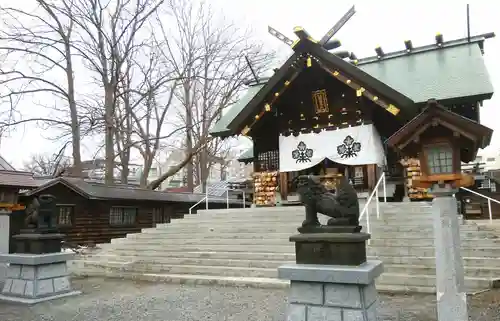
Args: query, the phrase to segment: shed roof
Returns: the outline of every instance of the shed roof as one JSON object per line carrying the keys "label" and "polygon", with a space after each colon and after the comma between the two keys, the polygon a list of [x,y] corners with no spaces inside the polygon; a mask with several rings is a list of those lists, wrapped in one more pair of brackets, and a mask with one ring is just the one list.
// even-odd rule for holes
{"label": "shed roof", "polygon": [[[57,184],[62,184],[88,199],[113,200],[128,200],[151,201],[169,202],[196,203],[202,200],[206,196],[203,194],[175,192],[177,193],[157,191],[146,189],[133,187],[115,186],[108,186],[101,184],[87,182],[79,178],[60,177],[50,181],[39,187],[24,194],[24,195],[29,196],[37,194]],[[226,203],[226,198],[209,198],[209,202],[214,203]]]}
{"label": "shed roof", "polygon": [[0,170],[0,186],[7,186],[20,188],[34,188],[38,186],[38,184],[33,177],[33,173],[29,172],[10,170]]}

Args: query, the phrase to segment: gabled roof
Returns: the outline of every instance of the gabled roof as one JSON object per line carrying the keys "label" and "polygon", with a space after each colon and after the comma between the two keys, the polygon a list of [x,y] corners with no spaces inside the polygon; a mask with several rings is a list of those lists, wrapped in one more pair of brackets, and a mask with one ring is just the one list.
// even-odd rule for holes
{"label": "gabled roof", "polygon": [[[329,67],[340,71],[365,87],[373,90],[387,98],[399,106],[407,106],[413,104],[412,100],[353,65],[346,61],[330,53],[318,44],[313,42],[309,39],[302,39],[294,48],[295,52],[267,82],[259,91],[250,98],[247,104],[243,105],[239,111],[232,120],[227,123],[226,127],[230,133],[235,134],[241,128],[243,123],[258,111],[262,110],[266,98],[268,98],[277,85],[284,82],[299,72],[302,67],[296,65],[301,54],[308,53]],[[213,130],[211,134],[221,136],[225,135]]]}
{"label": "gabled roof", "polygon": [[235,118],[264,86],[262,82],[261,84],[255,84],[247,89],[246,93],[233,105],[227,108],[226,113],[222,115],[221,119],[218,121],[210,131],[213,134],[218,136],[225,135],[231,135],[230,131],[227,127],[231,121]]}
{"label": "gabled roof", "polygon": [[[102,184],[90,183],[78,178],[60,177],[50,181],[43,185],[33,190],[27,192],[23,195],[28,196],[36,195],[50,187],[61,184],[88,199],[111,200],[126,200],[149,201],[169,202],[196,203],[204,198],[205,194],[187,193],[179,193],[164,192],[132,187],[118,186],[107,186]],[[226,198],[209,198],[209,203],[226,203]],[[234,199],[229,201],[234,203]]]}
{"label": "gabled roof", "polygon": [[[409,52],[405,50],[386,54],[382,57],[371,57],[360,59],[356,68],[376,79],[416,103],[423,103],[432,98],[442,102],[446,100],[473,97],[477,100],[490,99],[493,93],[493,89],[482,55],[484,40],[488,38],[494,37],[494,33],[490,33],[473,37],[453,40],[444,42],[441,46],[434,44],[414,48]],[[249,87],[242,103],[235,104],[211,130],[211,134],[215,136],[228,136],[237,133],[229,129],[228,125],[243,112],[252,101],[260,98],[266,86],[261,83],[258,87]],[[287,61],[280,69],[289,68],[292,62]],[[271,79],[280,77],[277,71]],[[271,84],[267,90],[271,90],[275,85]]]}
{"label": "gabled roof", "polygon": [[471,119],[464,117],[453,112],[438,104],[436,100],[429,100],[425,109],[418,115],[386,140],[388,146],[400,149],[404,149],[407,144],[412,141],[415,136],[423,132],[435,122],[454,131],[457,130],[462,134],[478,140],[475,145],[476,151],[471,151],[471,159],[473,159],[478,148],[486,148],[490,143],[493,130]]}

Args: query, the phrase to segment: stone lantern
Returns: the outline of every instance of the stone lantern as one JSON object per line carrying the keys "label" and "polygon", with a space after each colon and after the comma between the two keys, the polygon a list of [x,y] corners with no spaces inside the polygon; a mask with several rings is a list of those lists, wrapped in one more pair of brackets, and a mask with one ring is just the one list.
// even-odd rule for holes
{"label": "stone lantern", "polygon": [[436,100],[429,100],[425,109],[418,115],[387,140],[388,145],[396,149],[405,156],[419,156],[422,176],[412,179],[412,187],[430,188],[434,197],[432,204],[436,266],[436,283],[438,320],[443,321],[468,321],[463,261],[461,254],[459,215],[456,200],[453,196],[460,187],[474,185],[474,177],[461,172],[461,162],[467,163],[475,159],[478,149],[489,145],[493,131],[475,121],[452,112],[438,104]]}
{"label": "stone lantern", "polygon": [[489,145],[492,134],[492,130],[472,120],[454,113],[439,105],[436,100],[429,100],[424,111],[413,119],[387,140],[387,145],[395,149],[405,156],[419,156],[421,169],[421,176],[413,179],[412,186],[417,187],[430,188],[436,184],[444,186],[449,185],[455,188],[474,185],[474,177],[461,173],[461,162],[468,163],[474,159],[479,148],[483,148]]}

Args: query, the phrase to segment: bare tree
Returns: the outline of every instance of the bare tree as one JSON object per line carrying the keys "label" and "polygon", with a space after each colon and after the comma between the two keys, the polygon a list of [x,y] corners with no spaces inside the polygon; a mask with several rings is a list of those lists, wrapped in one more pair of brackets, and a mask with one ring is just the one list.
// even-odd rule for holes
{"label": "bare tree", "polygon": [[165,0],[115,0],[111,1],[95,0],[75,0],[78,4],[75,10],[66,13],[78,27],[78,40],[74,42],[74,47],[89,69],[97,73],[96,79],[103,91],[103,98],[106,166],[105,173],[105,180],[107,184],[113,183],[113,171],[115,163],[115,113],[118,89],[120,85],[120,78],[126,65],[127,60],[137,47],[141,46],[141,32],[150,18]]}
{"label": "bare tree", "polygon": [[[8,106],[8,110],[0,112],[4,118],[0,120],[0,131],[19,125],[29,123],[37,123],[42,126],[63,129],[63,135],[71,135],[72,152],[75,174],[81,173],[81,159],[80,148],[81,126],[85,119],[79,118],[76,99],[73,60],[72,41],[74,30],[74,22],[61,13],[62,11],[71,13],[75,8],[73,0],[60,0],[56,1],[36,0],[37,8],[33,11],[10,7],[0,7],[0,13],[3,24],[0,28],[0,55],[2,62],[0,69],[0,97]],[[38,104],[55,112],[47,117],[24,117],[29,111],[18,107],[21,102],[24,106],[27,97],[37,98],[43,101],[50,101],[54,105]]]}
{"label": "bare tree", "polygon": [[24,163],[24,170],[31,172],[38,176],[45,176],[54,177],[58,176],[58,174],[71,167],[71,160],[66,157],[61,157],[57,154],[52,155],[44,154],[37,154],[33,155],[29,161]]}
{"label": "bare tree", "polygon": [[[234,24],[226,22],[223,18],[217,15],[206,5],[185,0],[170,0],[169,8],[179,30],[177,40],[168,40],[174,37],[163,29],[163,36],[173,59],[174,70],[181,76],[181,84],[176,92],[176,97],[182,105],[180,116],[186,127],[186,164],[189,190],[194,190],[194,168],[200,169],[198,181],[204,183],[209,175],[209,171],[215,160],[223,155],[222,148],[228,144],[222,144],[218,139],[211,138],[208,131],[220,117],[223,110],[235,102],[245,82],[251,74],[250,68],[246,61],[245,57],[252,61],[254,69],[258,73],[265,69],[271,61],[274,55],[270,52],[264,51],[261,44],[251,39],[250,32],[238,29]],[[194,166],[192,158],[196,155],[197,166]]]}

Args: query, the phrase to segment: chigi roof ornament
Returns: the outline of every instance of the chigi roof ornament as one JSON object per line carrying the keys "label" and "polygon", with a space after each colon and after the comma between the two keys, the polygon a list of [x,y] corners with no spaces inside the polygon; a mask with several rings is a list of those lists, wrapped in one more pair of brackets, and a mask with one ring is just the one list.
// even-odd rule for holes
{"label": "chigi roof ornament", "polygon": [[[295,27],[294,32],[299,39],[293,41],[282,33],[278,31],[270,26],[268,26],[268,32],[275,37],[286,44],[292,47],[292,48],[298,43],[300,39],[308,39],[314,42],[318,43],[324,48],[329,51],[337,48],[341,46],[340,40],[332,38],[350,19],[356,12],[353,5],[344,15],[341,19],[336,22],[333,27],[328,30],[322,38],[318,41],[314,40],[310,35],[304,28],[300,27]],[[357,58],[355,54],[351,52],[341,51],[337,52],[332,52],[332,54],[336,55],[343,59],[348,58],[355,63]]]}

